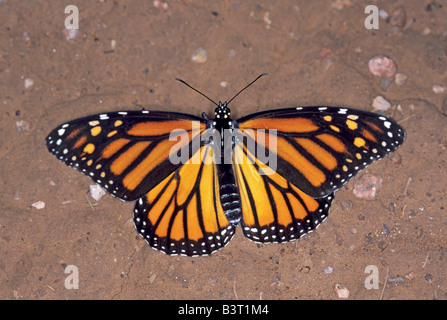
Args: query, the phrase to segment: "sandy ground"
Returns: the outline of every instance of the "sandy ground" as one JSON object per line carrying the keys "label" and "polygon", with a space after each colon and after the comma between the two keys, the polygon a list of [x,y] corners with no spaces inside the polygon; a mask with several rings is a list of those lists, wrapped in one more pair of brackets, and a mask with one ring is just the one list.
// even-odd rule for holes
{"label": "sandy ground", "polygon": [[[65,1],[4,1],[0,2],[0,225],[0,299],[339,299],[334,287],[348,288],[350,299],[447,299],[447,257],[446,144],[447,80],[447,1],[322,1],[220,1],[210,5],[200,1],[77,1],[79,12],[79,33],[69,39],[64,31]],[[337,193],[328,219],[313,233],[293,243],[257,245],[244,238],[240,229],[227,247],[211,256],[199,258],[171,257],[151,249],[135,232],[132,220],[133,204],[122,202],[108,195],[96,203],[87,193],[91,180],[62,164],[47,151],[43,140],[53,128],[65,121],[101,112],[127,109],[172,110],[200,115],[204,111],[212,115],[214,105],[173,79],[181,77],[216,100],[227,100],[257,75],[264,72],[270,73],[231,103],[234,118],[257,111],[293,106],[320,105],[346,106],[371,111],[372,100],[380,94],[394,105],[387,113],[405,128],[408,139],[392,156],[373,164]],[[368,70],[368,59],[380,54],[390,57],[407,80],[386,86]],[[372,3],[390,14],[401,6],[405,13],[405,21],[380,19],[378,31],[364,28],[365,6]],[[374,200],[358,199],[352,192],[354,184],[366,172],[380,176],[384,181]],[[67,267],[72,265],[79,271],[79,289],[66,289]],[[365,268],[372,265],[378,273],[378,288],[367,289]],[[206,62],[193,61],[192,56],[200,47],[207,51]],[[37,201],[45,202],[44,210],[31,207]]]}

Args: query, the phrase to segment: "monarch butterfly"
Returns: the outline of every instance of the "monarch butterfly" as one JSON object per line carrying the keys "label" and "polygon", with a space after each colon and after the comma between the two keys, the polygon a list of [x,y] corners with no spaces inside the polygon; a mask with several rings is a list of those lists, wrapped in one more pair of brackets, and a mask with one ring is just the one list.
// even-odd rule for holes
{"label": "monarch butterfly", "polygon": [[[62,124],[51,132],[46,139],[48,150],[66,164],[84,173],[115,197],[125,201],[136,201],[133,217],[136,230],[151,247],[170,255],[202,256],[209,255],[225,246],[235,234],[236,226],[241,223],[244,235],[255,242],[266,243],[292,241],[313,230],[326,219],[336,191],[366,166],[392,152],[404,142],[405,132],[396,122],[382,115],[346,108],[320,106],[288,108],[258,112],[235,120],[231,119],[228,104],[239,94],[264,74],[262,74],[236,94],[230,101],[218,104],[182,80],[176,79],[203,95],[217,106],[214,120],[203,113],[202,117],[176,112],[152,111],[126,111],[97,114]],[[276,168],[271,169],[249,145],[263,146],[275,158]],[[181,153],[188,161],[171,161]],[[215,138],[217,133],[224,137],[220,142]],[[229,138],[224,136],[225,130],[233,134]],[[229,154],[230,161],[222,161]]]}

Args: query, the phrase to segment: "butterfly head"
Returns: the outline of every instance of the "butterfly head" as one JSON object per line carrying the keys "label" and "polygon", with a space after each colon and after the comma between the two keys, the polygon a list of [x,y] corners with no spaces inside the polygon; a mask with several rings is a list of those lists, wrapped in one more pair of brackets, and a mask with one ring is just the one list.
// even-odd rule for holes
{"label": "butterfly head", "polygon": [[227,102],[221,103],[223,102],[219,102],[219,104],[217,108],[215,110],[215,117],[218,119],[229,119],[231,114],[231,112],[229,108],[227,106]]}

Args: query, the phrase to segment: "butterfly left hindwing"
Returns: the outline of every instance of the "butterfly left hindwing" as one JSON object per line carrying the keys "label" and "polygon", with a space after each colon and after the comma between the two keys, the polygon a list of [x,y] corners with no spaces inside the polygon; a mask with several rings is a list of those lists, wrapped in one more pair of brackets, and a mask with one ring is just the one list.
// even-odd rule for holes
{"label": "butterfly left hindwing", "polygon": [[199,164],[191,163],[185,164],[169,176],[146,195],[137,201],[134,212],[135,228],[150,246],[167,254],[193,256],[208,255],[226,245],[231,239],[235,232],[235,226],[229,222],[223,211],[220,199],[216,164],[213,158],[213,148],[208,145],[200,149],[202,160]]}

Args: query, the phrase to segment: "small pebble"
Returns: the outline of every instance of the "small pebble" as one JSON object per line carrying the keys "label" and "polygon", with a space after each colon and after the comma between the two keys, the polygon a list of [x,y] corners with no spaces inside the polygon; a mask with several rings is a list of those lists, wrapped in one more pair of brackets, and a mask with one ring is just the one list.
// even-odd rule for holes
{"label": "small pebble", "polygon": [[325,72],[329,70],[334,63],[330,58],[328,58],[324,60],[324,64],[323,71]]}
{"label": "small pebble", "polygon": [[345,8],[346,7],[350,7],[352,4],[350,0],[333,0],[331,4],[332,8],[336,9],[337,10],[341,10]]}
{"label": "small pebble", "polygon": [[221,81],[220,84],[220,86],[224,88],[227,87],[227,82],[225,81]]}
{"label": "small pebble", "polygon": [[267,29],[269,29],[272,22],[270,18],[270,15],[268,11],[266,12],[265,13],[263,19],[266,24]]}
{"label": "small pebble", "polygon": [[427,27],[424,27],[421,33],[423,35],[429,35],[432,31],[430,28],[426,26]]}
{"label": "small pebble", "polygon": [[62,31],[63,34],[66,40],[70,42],[74,40],[78,35],[79,30],[74,28],[69,30],[65,28]]}
{"label": "small pebble", "polygon": [[24,85],[25,89],[27,89],[31,87],[32,85],[33,87],[34,81],[32,79],[28,78],[27,77],[24,81]]}
{"label": "small pebble", "polygon": [[391,104],[391,103],[381,96],[377,96],[373,101],[372,103],[372,107],[376,110],[379,110],[386,111],[390,109],[392,105]]}
{"label": "small pebble", "polygon": [[31,207],[33,207],[39,210],[45,208],[45,202],[41,201],[38,201],[36,202],[32,204],[31,203]]}
{"label": "small pebble", "polygon": [[393,157],[392,155],[389,161],[391,161],[391,163],[397,166],[399,166],[402,162],[402,158],[399,153],[398,155],[397,153],[395,154],[393,154]]}
{"label": "small pebble", "polygon": [[369,60],[368,65],[370,71],[373,75],[391,78],[395,75],[396,71],[396,67],[393,61],[389,58],[383,55],[379,55],[374,57]]}
{"label": "small pebble", "polygon": [[401,73],[397,73],[395,76],[395,83],[400,86],[402,86],[404,84],[408,77],[407,75]]}
{"label": "small pebble", "polygon": [[330,54],[331,56],[332,50],[329,48],[326,47],[322,48],[320,52],[319,57],[321,60],[326,59]]}
{"label": "small pebble", "polygon": [[205,63],[207,60],[207,51],[203,48],[198,48],[193,54],[191,60],[198,63]]}
{"label": "small pebble", "polygon": [[390,202],[388,207],[390,212],[395,212],[395,207],[396,207],[395,203],[391,202]]}
{"label": "small pebble", "polygon": [[379,12],[379,17],[384,20],[388,20],[389,16],[388,12],[382,9],[380,9]]}
{"label": "small pebble", "polygon": [[433,85],[432,89],[434,93],[438,94],[443,93],[446,91],[446,86],[444,85]]}
{"label": "small pebble", "polygon": [[29,131],[31,130],[31,126],[27,121],[23,120],[17,120],[15,126],[16,124],[16,129],[20,135],[24,134]]}
{"label": "small pebble", "polygon": [[383,227],[385,231],[385,233],[388,237],[390,234],[390,232],[388,228],[384,223],[383,226]]}
{"label": "small pebble", "polygon": [[370,174],[371,173],[366,173],[357,180],[354,185],[353,192],[356,197],[361,198],[368,200],[375,200],[376,192],[380,189],[383,178],[378,175]]}
{"label": "small pebble", "polygon": [[350,202],[343,200],[342,199],[339,203],[340,206],[343,211],[349,210],[351,206]]}
{"label": "small pebble", "polygon": [[404,285],[406,281],[405,282],[405,278],[399,275],[395,276],[397,277],[390,277],[388,278],[388,282],[393,283],[395,285]]}
{"label": "small pebble", "polygon": [[164,1],[156,0],[154,0],[153,3],[154,7],[161,9],[167,10],[168,8],[168,3]]}
{"label": "small pebble", "polygon": [[155,281],[156,275],[157,274],[152,274],[149,278],[149,282],[152,283],[153,283],[154,279]]}
{"label": "small pebble", "polygon": [[393,82],[393,78],[383,77],[381,77],[379,83],[379,87],[380,87],[382,91],[387,91],[387,90]]}
{"label": "small pebble", "polygon": [[30,37],[28,33],[27,32],[23,32],[23,37],[26,42],[29,42],[30,41]]}
{"label": "small pebble", "polygon": [[413,272],[408,273],[410,274],[405,275],[405,277],[407,280],[411,280],[410,281],[415,279],[416,277],[417,279],[417,273]]}
{"label": "small pebble", "polygon": [[324,268],[323,271],[325,274],[332,274],[334,270],[335,269],[331,266],[328,266]]}
{"label": "small pebble", "polygon": [[344,299],[349,297],[349,291],[346,287],[339,284],[336,284],[334,290],[335,288],[335,292],[338,298],[342,298]]}
{"label": "small pebble", "polygon": [[98,184],[94,184],[89,186],[89,191],[91,196],[94,200],[99,201],[106,193],[104,189],[99,185]]}
{"label": "small pebble", "polygon": [[391,13],[389,22],[391,26],[396,27],[401,29],[405,26],[406,20],[406,13],[404,8],[402,7],[400,7],[396,9]]}

